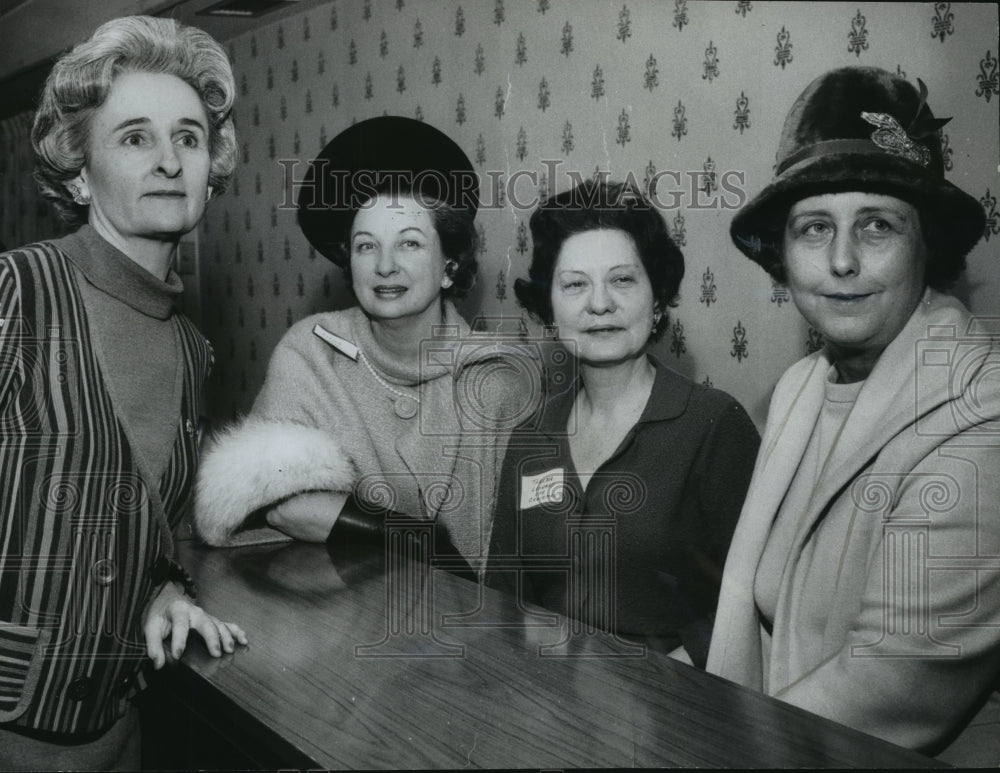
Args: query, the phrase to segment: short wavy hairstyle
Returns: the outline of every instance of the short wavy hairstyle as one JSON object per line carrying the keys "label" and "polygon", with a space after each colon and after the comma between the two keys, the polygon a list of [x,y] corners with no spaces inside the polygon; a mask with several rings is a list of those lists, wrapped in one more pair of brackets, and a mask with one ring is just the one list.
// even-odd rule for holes
{"label": "short wavy hairstyle", "polygon": [[685,268],[683,255],[668,233],[664,219],[647,198],[630,186],[620,183],[590,180],[584,182],[569,190],[551,197],[540,205],[531,216],[529,224],[533,242],[533,250],[528,279],[517,278],[514,287],[518,301],[535,319],[546,325],[553,324],[552,283],[556,263],[563,244],[571,236],[593,230],[620,230],[631,237],[651,284],[656,307],[662,314],[651,334],[651,340],[659,340],[668,325],[667,308],[677,306],[678,292]]}
{"label": "short wavy hairstyle", "polygon": [[184,25],[173,19],[132,16],[112,20],[99,27],[90,39],[77,45],[56,62],[44,85],[32,130],[32,143],[36,158],[35,177],[43,196],[51,200],[64,220],[71,225],[86,223],[88,206],[75,203],[66,186],[85,166],[91,116],[107,99],[116,76],[126,72],[142,72],[171,74],[186,82],[196,91],[205,107],[209,120],[210,183],[214,194],[222,192],[235,169],[239,155],[232,113],[236,92],[235,82],[229,58],[218,42],[202,30]]}
{"label": "short wavy hairstyle", "polygon": [[[418,201],[427,206],[446,261],[452,262],[454,266],[446,266],[446,274],[452,281],[451,286],[441,290],[441,298],[463,298],[475,284],[478,270],[477,254],[480,242],[474,212],[450,206],[446,203],[436,200],[428,201],[422,195]],[[348,283],[353,283],[350,260],[350,230],[353,225],[353,217],[348,228],[345,241],[338,241],[332,248],[331,258],[342,270]],[[411,195],[407,190],[393,190],[392,196],[406,196]],[[388,188],[380,185],[375,188],[377,194],[391,193]]]}

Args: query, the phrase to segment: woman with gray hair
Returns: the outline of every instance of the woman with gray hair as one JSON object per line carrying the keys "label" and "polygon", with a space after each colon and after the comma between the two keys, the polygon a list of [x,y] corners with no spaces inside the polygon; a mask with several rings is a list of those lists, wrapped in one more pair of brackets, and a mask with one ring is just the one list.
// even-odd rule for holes
{"label": "woman with gray hair", "polygon": [[226,53],[208,34],[168,19],[129,17],[109,21],[55,64],[43,91],[32,134],[41,191],[78,230],[61,239],[34,244],[0,254],[0,646],[0,769],[131,769],[140,765],[137,712],[132,703],[146,656],[155,668],[182,654],[190,628],[197,630],[214,656],[247,641],[239,626],[217,620],[196,605],[190,578],[174,560],[172,533],[189,501],[197,460],[201,393],[211,362],[211,347],[194,325],[173,308],[183,286],[171,267],[180,238],[199,223],[209,198],[223,189],[238,158],[231,111],[236,88]]}
{"label": "woman with gray hair", "polygon": [[978,200],[945,179],[940,128],[948,120],[933,117],[926,91],[883,69],[851,67],[825,73],[807,87],[788,113],[779,148],[776,178],[735,217],[730,231],[737,248],[788,287],[801,314],[824,337],[825,347],[788,368],[775,387],[757,465],[728,555],[707,670],[857,729],[964,766],[1000,764],[1000,475],[1000,350],[995,339],[948,290],[965,268],[966,255],[984,233],[985,215]]}

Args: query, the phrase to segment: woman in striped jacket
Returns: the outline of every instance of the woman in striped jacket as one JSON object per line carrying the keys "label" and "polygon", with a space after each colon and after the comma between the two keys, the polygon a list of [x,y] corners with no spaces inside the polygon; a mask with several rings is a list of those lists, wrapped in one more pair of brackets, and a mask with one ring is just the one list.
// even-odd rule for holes
{"label": "woman in striped jacket", "polygon": [[32,134],[40,188],[78,230],[62,239],[34,244],[0,256],[0,769],[135,769],[140,764],[137,713],[131,702],[146,657],[159,669],[169,654],[180,657],[190,628],[198,631],[214,656],[247,641],[240,627],[213,618],[195,604],[189,578],[175,561],[171,534],[187,504],[196,468],[201,390],[211,362],[211,348],[192,323],[173,309],[183,287],[171,266],[180,237],[196,226],[212,193],[220,191],[234,169],[237,152],[230,110],[236,88],[226,54],[208,34],[167,19],[132,17],[110,21],[56,63],[43,91]]}

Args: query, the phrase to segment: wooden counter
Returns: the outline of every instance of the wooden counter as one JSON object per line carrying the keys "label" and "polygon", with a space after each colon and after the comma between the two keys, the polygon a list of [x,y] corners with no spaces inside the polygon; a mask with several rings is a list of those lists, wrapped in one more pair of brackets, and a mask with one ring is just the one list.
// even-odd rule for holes
{"label": "wooden counter", "polygon": [[929,759],[735,685],[652,652],[637,655],[635,646],[586,631],[570,632],[567,620],[520,611],[508,597],[394,553],[387,568],[376,558],[337,567],[323,546],[300,544],[216,550],[181,542],[181,561],[193,571],[203,606],[218,617],[240,623],[249,634],[251,645],[216,661],[194,639],[181,663],[158,675],[162,685],[206,726],[202,733],[227,739],[259,767],[374,768],[744,766],[923,767],[936,764]]}

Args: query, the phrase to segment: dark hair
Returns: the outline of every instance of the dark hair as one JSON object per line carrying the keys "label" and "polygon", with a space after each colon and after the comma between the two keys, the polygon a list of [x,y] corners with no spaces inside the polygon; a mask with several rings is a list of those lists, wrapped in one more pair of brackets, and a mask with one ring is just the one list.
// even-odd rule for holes
{"label": "dark hair", "polygon": [[[910,204],[917,210],[923,241],[927,251],[927,261],[925,271],[925,284],[938,292],[947,292],[966,269],[966,257],[954,250],[951,238],[952,231],[941,222],[941,218],[911,192],[890,186],[873,184],[866,186],[862,192],[892,196]],[[811,196],[845,192],[856,192],[860,189],[856,182],[842,185],[827,184],[814,190],[808,188],[795,190],[794,193],[780,199],[760,217],[759,233],[761,241],[758,261],[775,281],[783,285],[787,285],[787,273],[784,258],[784,236],[788,215],[795,202]]]}
{"label": "dark hair", "polygon": [[[474,286],[478,269],[477,255],[479,240],[474,218],[475,214],[463,209],[452,207],[440,201],[428,201],[422,193],[415,199],[428,208],[436,232],[439,238],[445,259],[456,264],[454,269],[446,269],[447,276],[452,280],[452,285],[441,290],[442,297],[462,298]],[[335,245],[335,263],[340,266],[348,282],[352,282],[350,263],[350,233],[353,223],[353,215],[344,240]],[[411,196],[407,190],[392,189],[391,194],[394,198]],[[391,192],[379,186],[376,190],[377,195]]]}
{"label": "dark hair", "polygon": [[533,242],[532,260],[528,279],[517,278],[514,287],[519,304],[541,323],[549,325],[553,322],[551,291],[555,265],[563,243],[571,236],[593,230],[620,230],[631,237],[651,284],[656,306],[662,315],[651,337],[654,341],[662,335],[668,324],[666,309],[677,305],[677,295],[684,272],[684,259],[680,250],[670,237],[662,217],[642,194],[625,184],[599,181],[585,181],[572,189],[549,198],[530,217],[530,226]]}
{"label": "dark hair", "polygon": [[46,80],[32,129],[32,142],[36,158],[35,176],[43,196],[51,200],[62,217],[70,226],[87,222],[89,206],[75,203],[66,186],[80,173],[85,163],[90,120],[95,111],[105,102],[117,77],[124,72],[164,73],[176,76],[190,85],[201,99],[209,120],[209,146],[211,162],[209,180],[214,196],[222,192],[236,167],[238,150],[232,114],[236,88],[228,56],[218,42],[200,29],[184,25],[173,19],[132,16],[112,20],[99,27],[91,37],[58,59]]}

